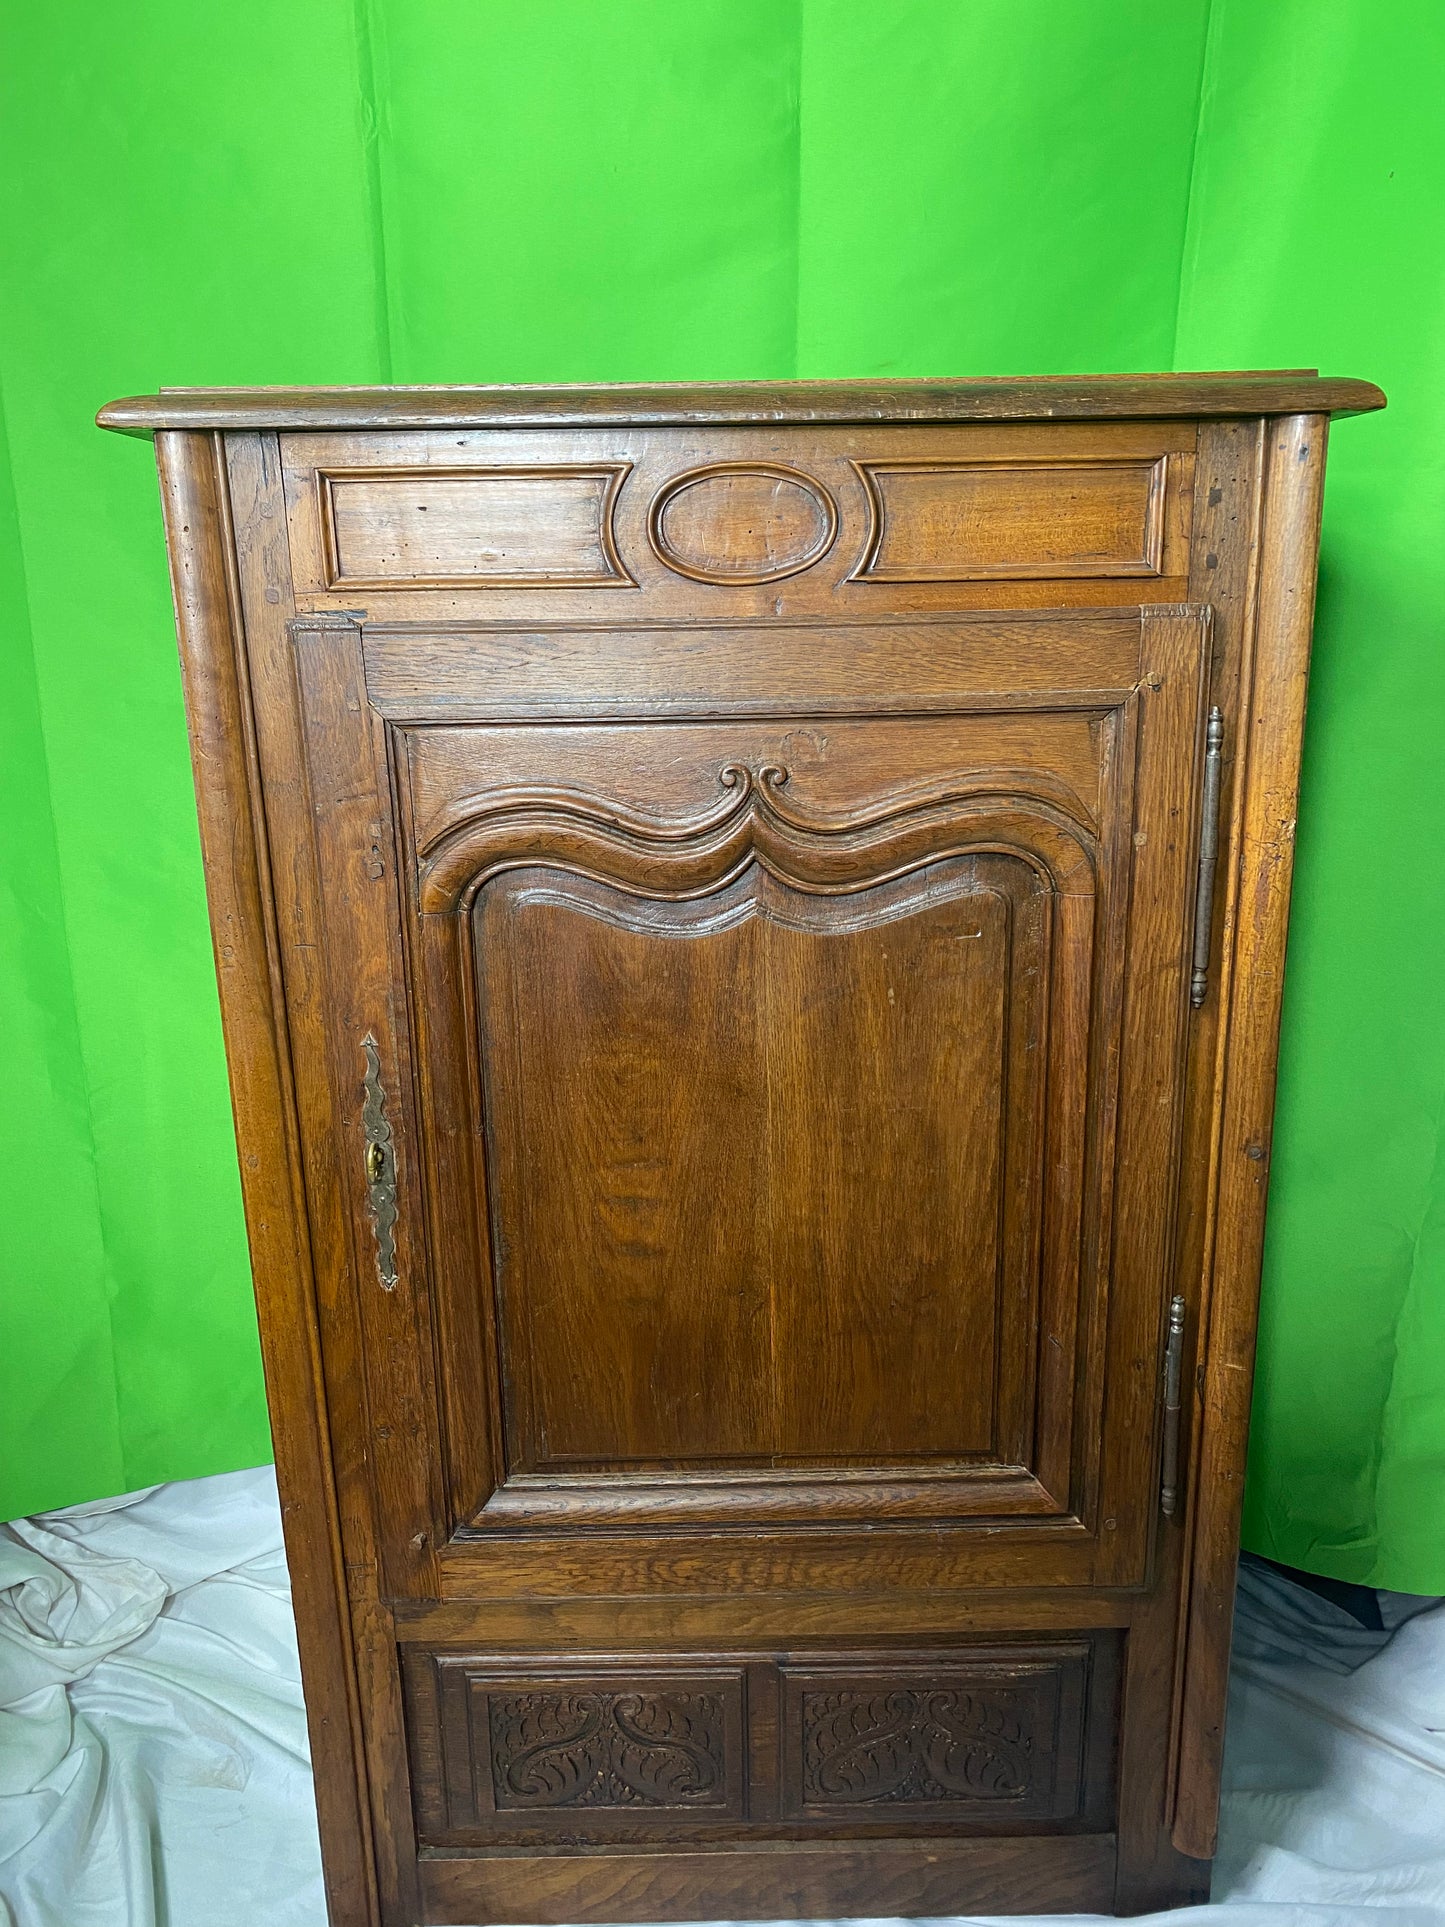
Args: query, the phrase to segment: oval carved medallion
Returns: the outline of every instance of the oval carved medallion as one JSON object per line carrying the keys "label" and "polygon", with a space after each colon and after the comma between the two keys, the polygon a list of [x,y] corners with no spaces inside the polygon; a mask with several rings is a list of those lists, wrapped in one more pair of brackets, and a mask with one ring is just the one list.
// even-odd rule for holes
{"label": "oval carved medallion", "polygon": [[837,507],[823,485],[793,470],[762,465],[728,464],[693,470],[674,478],[654,499],[649,518],[649,535],[655,552],[670,569],[695,580],[723,584],[759,583],[801,571],[817,561],[830,547],[837,530]]}

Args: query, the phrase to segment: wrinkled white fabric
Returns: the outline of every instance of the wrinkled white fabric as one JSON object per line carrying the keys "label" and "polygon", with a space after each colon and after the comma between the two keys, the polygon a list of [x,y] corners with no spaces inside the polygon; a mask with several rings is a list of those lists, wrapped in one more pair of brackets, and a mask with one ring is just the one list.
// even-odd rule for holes
{"label": "wrinkled white fabric", "polygon": [[1401,1625],[1388,1646],[1355,1673],[1344,1678],[1307,1663],[1274,1666],[1237,1661],[1232,1676],[1226,1789],[1214,1891],[1265,1900],[1355,1903],[1360,1908],[1406,1908],[1408,1920],[1445,1921],[1445,1607]]}
{"label": "wrinkled white fabric", "polygon": [[[10,1927],[326,1927],[296,1654],[273,1477],[269,1469],[171,1486],[0,1528],[0,1924]],[[1410,1620],[1353,1674],[1269,1653],[1309,1650],[1311,1609],[1297,1598],[1270,1637],[1266,1586],[1250,1602],[1260,1638],[1243,1642],[1234,1673],[1214,1905],[1148,1918],[1189,1927],[1445,1927],[1445,1606]]]}
{"label": "wrinkled white fabric", "polygon": [[118,1503],[80,1508],[0,1529],[0,1921],[18,1927],[325,1927],[302,1702],[273,1474],[267,1469],[159,1488]]}

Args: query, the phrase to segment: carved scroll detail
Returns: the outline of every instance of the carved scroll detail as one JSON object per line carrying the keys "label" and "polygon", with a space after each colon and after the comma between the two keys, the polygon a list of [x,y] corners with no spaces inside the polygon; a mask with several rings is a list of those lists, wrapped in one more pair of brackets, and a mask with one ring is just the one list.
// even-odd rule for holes
{"label": "carved scroll detail", "polygon": [[952,1801],[1022,1801],[1033,1791],[1036,1737],[1022,1717],[1024,1702],[1005,1690],[837,1691],[804,1693],[802,1701],[803,1795],[807,1806]]}
{"label": "carved scroll detail", "polygon": [[495,1799],[498,1808],[712,1808],[726,1805],[725,1717],[722,1697],[707,1692],[533,1692],[490,1697],[489,1726]]}
{"label": "carved scroll detail", "polygon": [[826,893],[851,890],[948,855],[992,849],[1018,854],[1060,891],[1091,891],[1098,840],[1092,825],[1068,792],[1042,794],[1038,778],[995,771],[903,793],[845,816],[814,815],[784,800],[791,773],[782,764],[728,762],[717,771],[720,799],[689,819],[658,821],[601,798],[554,789],[502,790],[466,801],[466,812],[429,842],[419,875],[422,908],[429,911],[464,909],[488,875],[521,862],[568,869],[657,898],[701,895],[724,885],[755,860],[797,887]]}

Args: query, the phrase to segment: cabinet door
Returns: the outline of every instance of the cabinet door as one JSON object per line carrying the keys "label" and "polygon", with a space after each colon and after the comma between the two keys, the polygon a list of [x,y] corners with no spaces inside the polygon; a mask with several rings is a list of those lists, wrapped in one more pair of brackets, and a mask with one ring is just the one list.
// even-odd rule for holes
{"label": "cabinet door", "polygon": [[1142,1580],[1157,1497],[1157,1377],[1174,1204],[1207,618],[1173,608],[1037,620],[989,615],[973,687],[896,714],[460,722],[386,695],[386,652],[343,624],[303,624],[296,633],[327,914],[337,1125],[352,1177],[352,1224],[388,1589],[394,1596],[749,1584],[1121,1585]]}

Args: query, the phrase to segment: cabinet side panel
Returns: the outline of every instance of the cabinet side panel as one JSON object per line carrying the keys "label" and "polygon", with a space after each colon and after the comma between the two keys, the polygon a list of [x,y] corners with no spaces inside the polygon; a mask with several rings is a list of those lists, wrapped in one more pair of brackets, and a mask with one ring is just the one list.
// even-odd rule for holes
{"label": "cabinet side panel", "polygon": [[1214,1854],[1228,1665],[1262,1258],[1283,973],[1328,421],[1323,416],[1294,416],[1271,422],[1266,437],[1265,479],[1253,669],[1235,767],[1242,789],[1212,1281],[1203,1369],[1192,1565],[1187,1604],[1187,1640],[1174,1842],[1179,1851],[1204,1859]]}
{"label": "cabinet side panel", "polygon": [[[1184,1478],[1184,1504],[1170,1517],[1157,1516],[1155,1589],[1134,1617],[1128,1642],[1119,1800],[1119,1876],[1114,1910],[1127,1915],[1181,1903],[1185,1897],[1208,1898],[1209,1864],[1178,1854],[1170,1834],[1175,1802],[1184,1643],[1184,1604],[1197,1482],[1191,1469]],[[1239,800],[1235,762],[1252,655],[1263,421],[1205,422],[1200,426],[1191,543],[1190,599],[1212,607],[1212,657],[1207,700],[1222,710],[1225,726],[1224,788],[1219,819],[1224,850],[1238,848]],[[1193,1386],[1199,1331],[1208,1321],[1207,1295],[1202,1288],[1211,1252],[1224,1034],[1217,1017],[1229,985],[1227,948],[1218,937],[1234,925],[1236,870],[1226,862],[1220,875],[1206,1000],[1189,1019],[1188,1074],[1180,1157],[1180,1190],[1173,1285],[1187,1303],[1182,1383]],[[1199,1443],[1193,1398],[1184,1399],[1185,1458]]]}
{"label": "cabinet side panel", "polygon": [[156,438],[206,880],[247,1222],[303,1673],[330,1913],[334,1922],[378,1923],[361,1765],[356,1691],[299,1166],[294,1099],[280,990],[275,929],[254,756],[254,740],[221,440],[208,434],[167,432]]}

